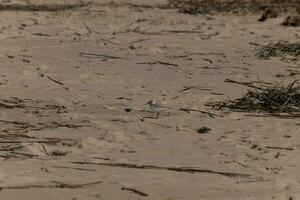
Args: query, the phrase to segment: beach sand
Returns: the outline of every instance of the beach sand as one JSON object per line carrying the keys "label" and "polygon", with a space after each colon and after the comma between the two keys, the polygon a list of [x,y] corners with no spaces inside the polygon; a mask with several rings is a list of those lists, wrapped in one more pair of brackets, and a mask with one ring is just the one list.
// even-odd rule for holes
{"label": "beach sand", "polygon": [[[299,40],[299,29],[279,25],[288,15],[283,13],[276,18],[258,23],[261,13],[251,13],[240,15],[221,13],[198,15],[179,13],[177,9],[163,9],[165,1],[121,0],[105,1],[95,0],[89,5],[57,12],[22,10],[1,10],[0,15],[1,26],[0,67],[0,107],[1,111],[0,156],[0,198],[8,200],[20,199],[27,200],[50,200],[55,199],[78,200],[151,199],[155,200],[230,199],[264,199],[287,200],[300,198],[300,148],[299,119],[283,119],[272,117],[246,116],[250,113],[212,110],[206,103],[241,97],[249,88],[241,85],[226,83],[226,79],[249,82],[261,80],[271,83],[299,79],[298,66],[295,62],[285,62],[278,58],[263,60],[255,56],[257,47],[248,43],[267,44],[271,41],[287,41],[294,42]],[[76,4],[77,1],[20,0],[10,2],[6,4],[29,5]],[[169,107],[157,120],[146,104],[151,98]],[[179,108],[187,108],[213,113],[217,116],[199,112],[184,112]],[[212,129],[206,134],[197,133],[202,126]]]}

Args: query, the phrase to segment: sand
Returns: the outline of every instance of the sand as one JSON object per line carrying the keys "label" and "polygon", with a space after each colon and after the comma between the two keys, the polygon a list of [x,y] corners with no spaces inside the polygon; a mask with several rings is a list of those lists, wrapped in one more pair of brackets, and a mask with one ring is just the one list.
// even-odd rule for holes
{"label": "sand", "polygon": [[[265,44],[271,41],[297,41],[300,35],[298,28],[279,26],[286,16],[282,13],[279,17],[258,23],[261,13],[241,15],[223,14],[191,15],[179,13],[176,9],[163,9],[159,7],[166,1],[119,0],[107,1],[94,0],[91,4],[80,8],[56,12],[45,12],[4,10],[0,12],[1,30],[0,63],[0,107],[1,111],[0,142],[0,199],[49,200],[55,199],[78,200],[151,199],[155,200],[230,199],[300,199],[299,119],[286,119],[246,116],[250,113],[211,110],[205,103],[240,97],[249,89],[240,85],[225,83],[225,78],[240,81],[256,81],[260,79],[272,83],[284,80],[298,79],[299,74],[290,72],[298,72],[298,63],[288,63],[276,58],[262,60],[255,56],[256,48],[248,42]],[[169,107],[157,120],[146,104],[151,98]],[[75,4],[80,1],[53,1],[37,0],[23,1],[19,0],[6,3],[24,5],[35,3],[39,5],[58,4]],[[187,108],[214,113],[215,117],[201,112],[183,112],[179,108]],[[200,127],[207,127],[212,130],[203,135],[197,132]]]}

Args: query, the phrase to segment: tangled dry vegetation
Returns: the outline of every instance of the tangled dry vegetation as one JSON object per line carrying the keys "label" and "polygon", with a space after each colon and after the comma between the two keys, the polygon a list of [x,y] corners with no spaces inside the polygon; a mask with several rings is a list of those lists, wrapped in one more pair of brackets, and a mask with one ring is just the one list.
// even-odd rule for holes
{"label": "tangled dry vegetation", "polygon": [[271,57],[281,57],[282,60],[291,61],[291,60],[296,61],[299,59],[300,53],[300,44],[299,42],[295,43],[281,42],[278,42],[274,43],[270,43],[267,45],[262,45],[254,43],[249,43],[253,45],[259,46],[258,52],[256,54],[257,57],[264,59],[268,59]]}
{"label": "tangled dry vegetation", "polygon": [[191,14],[203,14],[217,12],[231,12],[238,13],[257,12],[271,8],[275,8],[280,11],[296,11],[300,10],[300,2],[296,0],[168,0],[167,6],[171,8],[175,8],[179,9],[179,12]]}
{"label": "tangled dry vegetation", "polygon": [[211,106],[218,109],[228,108],[234,111],[253,112],[258,112],[267,113],[275,116],[300,117],[300,85],[296,80],[288,84],[280,83],[270,86],[254,86],[253,84],[238,82],[231,82],[244,85],[251,88],[247,92],[243,97],[236,99],[232,100],[228,100],[221,102],[217,102],[209,104]]}

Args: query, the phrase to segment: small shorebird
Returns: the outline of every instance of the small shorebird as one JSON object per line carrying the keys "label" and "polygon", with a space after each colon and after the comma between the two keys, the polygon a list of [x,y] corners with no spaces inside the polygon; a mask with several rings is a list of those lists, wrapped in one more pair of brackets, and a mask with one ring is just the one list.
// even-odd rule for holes
{"label": "small shorebird", "polygon": [[149,100],[147,104],[149,104],[150,110],[152,112],[157,114],[156,118],[158,118],[160,113],[161,112],[165,110],[166,108],[166,107],[160,104],[155,101],[151,100]]}

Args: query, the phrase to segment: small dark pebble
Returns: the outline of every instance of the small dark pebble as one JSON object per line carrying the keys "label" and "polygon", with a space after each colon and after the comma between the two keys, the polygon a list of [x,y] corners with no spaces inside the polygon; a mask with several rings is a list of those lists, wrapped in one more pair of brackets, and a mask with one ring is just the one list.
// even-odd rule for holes
{"label": "small dark pebble", "polygon": [[203,126],[205,127],[203,127],[199,128],[197,131],[197,133],[202,134],[206,134],[213,129]]}
{"label": "small dark pebble", "polygon": [[129,112],[133,109],[129,108],[126,108],[124,110],[127,112]]}
{"label": "small dark pebble", "polygon": [[56,150],[52,152],[51,155],[54,156],[64,156],[68,154],[69,152],[68,151]]}
{"label": "small dark pebble", "polygon": [[30,63],[31,61],[27,59],[22,59],[22,61],[26,63]]}

